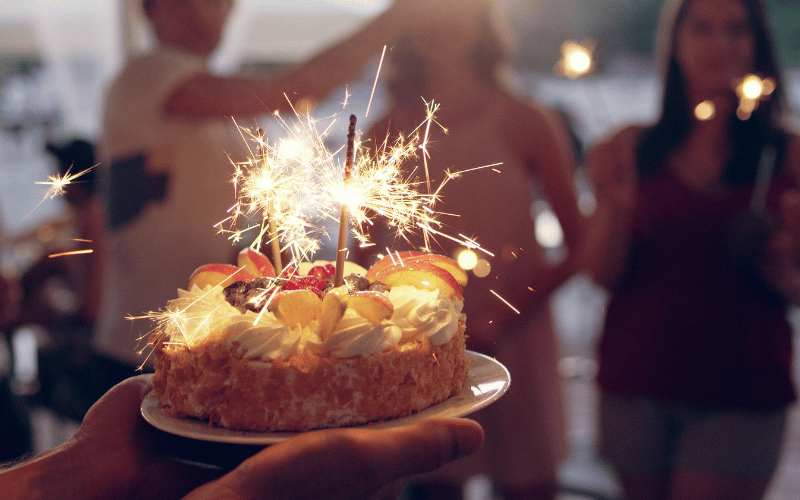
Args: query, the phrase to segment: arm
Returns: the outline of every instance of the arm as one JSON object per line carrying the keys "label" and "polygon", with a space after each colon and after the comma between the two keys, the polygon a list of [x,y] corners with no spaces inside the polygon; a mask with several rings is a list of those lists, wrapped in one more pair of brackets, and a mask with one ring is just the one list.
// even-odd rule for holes
{"label": "arm", "polygon": [[188,79],[178,86],[165,102],[165,110],[170,116],[198,119],[260,114],[289,109],[289,104],[284,94],[288,95],[293,102],[301,98],[309,98],[315,101],[323,98],[358,72],[369,58],[379,56],[384,45],[391,43],[408,20],[411,13],[397,5],[393,5],[354,34],[331,46],[289,73],[273,79],[259,79],[240,77],[223,77],[200,73]]}
{"label": "arm", "polygon": [[762,274],[766,282],[789,302],[795,305],[800,305],[800,136],[792,135],[788,139],[785,157],[785,168],[794,182],[794,188],[786,191],[781,195],[778,219],[778,226],[774,236],[767,244],[765,260],[762,266]]}
{"label": "arm", "polygon": [[[568,253],[566,258],[555,267],[543,261],[529,276],[524,277],[523,286],[514,287],[523,293],[515,303],[519,304],[521,309],[547,297],[577,270],[576,264],[583,244],[585,229],[585,220],[578,209],[573,177],[576,162],[572,145],[561,123],[555,115],[545,110],[533,108],[531,112],[524,113],[518,120],[508,122],[511,126],[507,132],[510,147],[521,154],[532,176],[540,182],[549,203],[556,215],[562,228]],[[527,293],[529,287],[534,290],[535,294]]]}
{"label": "arm", "polygon": [[159,444],[161,433],[145,422],[139,413],[141,401],[150,389],[150,375],[141,375],[125,381],[111,389],[87,413],[79,429],[71,440],[12,468],[0,471],[0,496],[9,500],[31,500],[57,498],[64,500],[116,498],[178,498],[201,484],[217,477],[220,473],[170,460]]}
{"label": "arm", "polygon": [[517,331],[514,325],[528,318],[527,312],[533,311],[576,271],[585,231],[585,221],[578,209],[573,180],[573,174],[575,163],[574,152],[565,130],[555,116],[516,101],[510,101],[506,107],[507,125],[502,132],[512,155],[522,158],[531,176],[539,181],[562,227],[568,252],[567,258],[554,265],[539,257],[539,252],[531,251],[526,264],[527,273],[520,274],[512,269],[507,269],[501,295],[518,310],[520,314],[508,307],[485,308],[481,313],[471,315],[470,324],[469,347],[490,354],[495,339],[509,331]]}
{"label": "arm", "polygon": [[477,423],[463,419],[436,419],[393,430],[337,429],[310,432],[261,451],[224,476],[216,469],[195,466],[170,459],[169,437],[147,424],[138,413],[141,401],[150,389],[150,375],[141,375],[127,380],[114,387],[91,408],[78,431],[70,441],[27,462],[0,472],[0,493],[7,500],[125,498],[130,499],[179,498],[187,494],[190,499],[221,498],[317,499],[322,498],[360,499],[408,475],[429,471],[476,451],[483,439],[483,431]]}
{"label": "arm", "polygon": [[589,176],[594,186],[597,205],[591,220],[583,254],[583,266],[598,284],[605,287],[611,287],[621,275],[627,259],[634,205],[638,185],[635,169],[635,145],[639,132],[638,128],[629,128],[622,131],[610,141],[597,145],[588,155],[586,165]]}

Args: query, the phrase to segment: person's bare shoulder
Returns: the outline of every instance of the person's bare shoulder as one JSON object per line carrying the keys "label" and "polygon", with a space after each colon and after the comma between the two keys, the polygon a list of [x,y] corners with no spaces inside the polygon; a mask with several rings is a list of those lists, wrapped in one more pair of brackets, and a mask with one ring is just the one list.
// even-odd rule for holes
{"label": "person's bare shoulder", "polygon": [[531,99],[527,99],[503,92],[498,94],[497,105],[502,114],[507,118],[504,121],[505,127],[508,132],[537,130],[538,129],[545,129],[551,126],[550,121],[552,117],[547,109]]}
{"label": "person's bare shoulder", "polygon": [[501,93],[497,100],[498,110],[504,118],[501,123],[503,128],[502,134],[510,148],[527,156],[541,157],[558,150],[558,145],[566,147],[568,140],[565,125],[556,112],[532,100],[505,93]]}

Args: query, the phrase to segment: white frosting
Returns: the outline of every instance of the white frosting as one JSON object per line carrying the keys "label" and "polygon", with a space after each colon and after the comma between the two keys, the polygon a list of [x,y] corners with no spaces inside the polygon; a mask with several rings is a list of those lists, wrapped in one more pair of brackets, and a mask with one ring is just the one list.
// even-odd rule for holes
{"label": "white frosting", "polygon": [[310,341],[315,342],[319,340],[318,334],[311,328],[303,328],[298,325],[291,329],[282,323],[271,313],[266,313],[260,318],[251,310],[244,313],[231,317],[227,329],[230,341],[239,343],[239,349],[237,353],[246,359],[254,359],[258,358],[269,359],[285,358],[302,350],[305,344]]}
{"label": "white frosting", "polygon": [[347,309],[331,335],[325,342],[320,341],[318,321],[312,321],[308,326],[289,328],[269,312],[259,314],[249,311],[242,313],[226,301],[219,287],[202,290],[196,287],[190,291],[178,290],[178,298],[169,302],[162,323],[171,340],[192,346],[215,335],[238,346],[237,354],[247,359],[273,360],[290,356],[310,347],[337,357],[367,356],[396,344],[412,341],[427,335],[434,346],[446,343],[456,332],[464,301],[446,298],[436,291],[421,290],[410,286],[394,287],[387,295],[395,308],[391,319],[375,324],[370,322],[351,309]]}
{"label": "white frosting", "polygon": [[382,351],[400,341],[402,332],[393,322],[386,320],[377,324],[371,323],[351,309],[347,309],[344,315],[338,323],[333,334],[322,344],[322,351],[328,352],[337,357],[368,356],[373,353]]}
{"label": "white frosting", "polygon": [[437,291],[422,290],[409,286],[393,287],[387,294],[394,307],[394,312],[391,319],[403,332],[402,341],[406,342],[414,339],[421,335],[428,336],[433,345],[440,345],[449,341],[458,329],[458,322],[463,306],[463,300],[451,300],[443,296]]}

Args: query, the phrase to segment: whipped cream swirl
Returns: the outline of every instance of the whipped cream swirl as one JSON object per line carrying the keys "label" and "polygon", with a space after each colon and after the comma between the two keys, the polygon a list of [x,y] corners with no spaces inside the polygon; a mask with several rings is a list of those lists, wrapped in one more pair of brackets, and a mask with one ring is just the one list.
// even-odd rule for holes
{"label": "whipped cream swirl", "polygon": [[334,332],[322,345],[323,351],[328,352],[337,357],[368,356],[373,353],[382,351],[400,341],[402,334],[401,330],[393,322],[386,320],[377,324],[371,323],[351,309],[347,309],[344,315],[338,323]]}
{"label": "whipped cream swirl", "polygon": [[248,311],[243,314],[231,317],[227,329],[230,341],[239,344],[236,353],[246,359],[270,359],[285,358],[301,351],[308,342],[318,342],[318,329],[310,328],[304,328],[299,325],[290,328],[281,322],[271,313],[266,313],[259,319],[258,314]]}
{"label": "whipped cream swirl", "polygon": [[463,306],[463,300],[450,300],[436,291],[421,290],[410,286],[393,287],[387,294],[394,307],[394,312],[391,319],[402,331],[402,342],[410,341],[421,336],[427,336],[433,345],[442,345],[451,339],[458,329],[458,322]]}

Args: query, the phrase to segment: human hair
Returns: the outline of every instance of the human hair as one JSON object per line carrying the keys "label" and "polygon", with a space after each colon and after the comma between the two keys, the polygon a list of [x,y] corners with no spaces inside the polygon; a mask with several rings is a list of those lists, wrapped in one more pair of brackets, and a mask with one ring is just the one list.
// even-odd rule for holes
{"label": "human hair", "polygon": [[[723,175],[723,183],[732,184],[752,182],[756,175],[758,163],[762,151],[769,143],[775,147],[779,166],[785,144],[785,134],[780,126],[785,108],[784,83],[777,61],[774,43],[765,8],[760,0],[735,0],[741,2],[747,11],[755,46],[753,72],[764,78],[772,78],[777,86],[770,99],[761,103],[747,121],[732,117],[729,126],[734,153]],[[687,95],[685,81],[676,57],[676,46],[677,34],[686,17],[689,5],[693,0],[667,0],[662,10],[657,47],[663,86],[660,116],[654,124],[645,130],[640,140],[637,154],[640,177],[645,177],[662,173],[666,157],[685,140],[694,124],[692,107]]]}
{"label": "human hair", "polygon": [[[485,2],[482,7],[478,34],[472,43],[470,53],[471,69],[488,85],[503,85],[505,76],[502,71],[513,46],[513,42],[510,28],[505,24],[504,19],[495,12],[490,2]],[[430,69],[419,49],[415,47],[413,37],[410,33],[404,33],[395,43],[392,50],[387,85],[395,101],[405,102],[409,99],[419,99],[424,89]]]}

